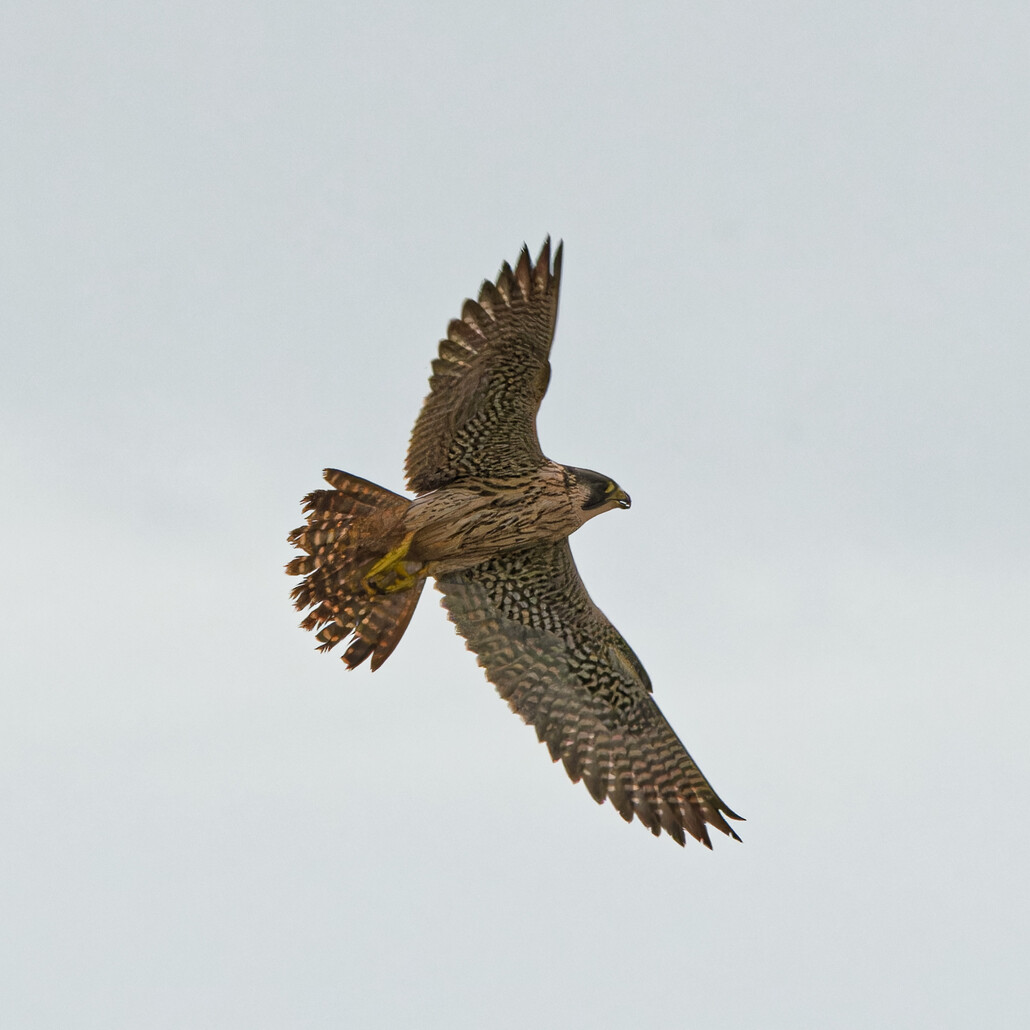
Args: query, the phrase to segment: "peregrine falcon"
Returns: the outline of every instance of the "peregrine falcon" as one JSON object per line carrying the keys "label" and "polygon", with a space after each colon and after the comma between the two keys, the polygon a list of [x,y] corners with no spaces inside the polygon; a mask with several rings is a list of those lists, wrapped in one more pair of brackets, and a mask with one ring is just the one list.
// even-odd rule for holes
{"label": "peregrine falcon", "polygon": [[663,830],[682,846],[686,832],[711,848],[707,825],[739,840],[725,818],[740,819],[718,797],[652,699],[650,679],[631,647],[591,600],[574,563],[567,537],[591,518],[613,509],[630,507],[630,497],[608,476],[546,459],[537,440],[536,416],[550,376],[549,356],[557,315],[562,257],[560,242],[552,263],[549,237],[534,264],[525,246],[514,268],[504,263],[495,282],[484,281],[477,300],[465,300],[460,319],[453,320],[433,362],[430,389],[412,433],[405,467],[413,500],[336,469],[324,471],[330,489],[315,490],[302,501],[307,523],[290,533],[289,542],[304,553],[286,565],[288,574],[305,577],[291,593],[305,629],[315,630],[323,652],[347,640],[342,659],[350,669],[369,659],[373,671],[383,664],[402,638],[428,576],[434,578],[450,617],[501,696],[530,725],[574,781],[582,780],[598,804],[607,798],[627,822],[635,817],[657,836]]}

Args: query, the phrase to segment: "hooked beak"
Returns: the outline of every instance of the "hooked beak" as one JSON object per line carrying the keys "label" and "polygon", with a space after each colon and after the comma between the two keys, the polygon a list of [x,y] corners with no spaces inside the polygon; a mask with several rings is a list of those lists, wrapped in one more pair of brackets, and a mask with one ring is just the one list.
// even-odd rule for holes
{"label": "hooked beak", "polygon": [[622,489],[618,489],[612,496],[612,499],[616,501],[619,508],[628,509],[631,507],[631,500],[629,495]]}

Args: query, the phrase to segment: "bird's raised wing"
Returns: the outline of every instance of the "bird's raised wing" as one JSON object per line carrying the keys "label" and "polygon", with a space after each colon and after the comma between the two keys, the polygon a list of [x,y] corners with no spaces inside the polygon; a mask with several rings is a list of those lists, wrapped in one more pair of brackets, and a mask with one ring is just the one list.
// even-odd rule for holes
{"label": "bird's raised wing", "polygon": [[711,848],[706,823],[739,840],[723,816],[739,819],[714,792],[650,696],[651,686],[645,670],[625,640],[592,602],[577,572],[567,540],[506,553],[465,571],[437,577],[450,617],[503,698],[526,722],[533,725],[555,761],[560,759],[574,782],[581,778],[598,804],[607,797],[627,822],[635,816],[657,836],[663,829],[682,845],[685,831]]}
{"label": "bird's raised wing", "polygon": [[556,322],[561,270],[562,244],[557,245],[552,272],[548,237],[534,265],[525,246],[513,270],[506,262],[494,283],[484,281],[477,301],[466,300],[461,318],[451,322],[432,367],[431,388],[413,430],[406,462],[408,487],[421,494],[465,476],[500,477],[534,472],[545,462],[536,433],[536,415],[548,384],[550,371],[548,359]]}

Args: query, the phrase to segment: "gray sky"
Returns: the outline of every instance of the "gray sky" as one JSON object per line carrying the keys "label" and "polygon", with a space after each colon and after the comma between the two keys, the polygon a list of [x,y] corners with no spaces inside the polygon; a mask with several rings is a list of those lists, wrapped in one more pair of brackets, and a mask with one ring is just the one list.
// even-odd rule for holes
{"label": "gray sky", "polygon": [[[1030,717],[1030,188],[1030,17],[1026,3],[459,4],[152,4],[7,4],[0,49],[3,102],[0,207],[0,515],[6,540],[0,580],[0,813],[5,837],[0,899],[3,1027],[719,1028],[1024,1027],[1030,1007],[1026,734]],[[572,541],[584,581],[648,666],[660,704],[726,802],[746,816],[742,842],[680,848],[594,805],[493,693],[429,590],[400,649],[374,677],[316,653],[288,602],[286,534],[327,464],[396,488],[437,340],[482,279],[549,232],[566,243],[562,306],[540,436],[551,457],[609,473],[634,496],[634,509],[595,520]]]}

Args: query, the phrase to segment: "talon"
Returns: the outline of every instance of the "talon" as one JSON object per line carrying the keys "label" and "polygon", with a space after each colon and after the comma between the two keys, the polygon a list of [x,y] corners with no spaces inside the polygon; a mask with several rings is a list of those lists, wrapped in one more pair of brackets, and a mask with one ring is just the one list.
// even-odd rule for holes
{"label": "talon", "polygon": [[385,593],[391,593],[398,592],[409,589],[414,586],[418,578],[418,574],[414,575],[408,573],[402,562],[393,567],[395,577],[394,581],[383,588]]}
{"label": "talon", "polygon": [[[392,593],[409,589],[414,586],[418,578],[425,575],[424,566],[413,575],[405,567],[407,554],[415,531],[412,531],[405,536],[401,543],[375,562],[364,575],[362,583],[367,593],[372,597],[378,592]],[[392,573],[393,580],[381,585]]]}

